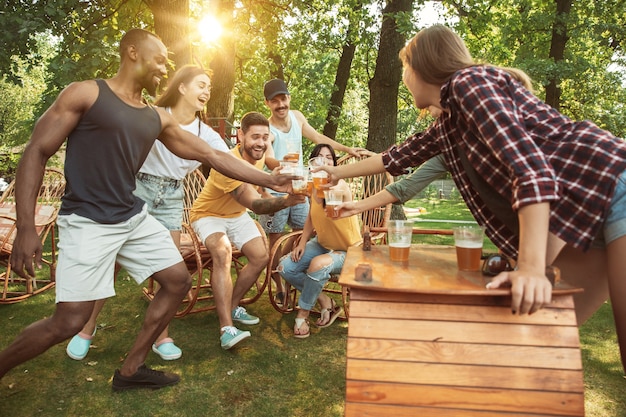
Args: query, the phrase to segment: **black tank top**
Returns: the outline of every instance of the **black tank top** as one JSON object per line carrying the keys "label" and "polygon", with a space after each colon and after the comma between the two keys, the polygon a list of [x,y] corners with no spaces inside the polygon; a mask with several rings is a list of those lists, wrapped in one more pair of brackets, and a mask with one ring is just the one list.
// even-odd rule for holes
{"label": "black tank top", "polygon": [[120,223],[140,212],[144,202],[133,194],[135,187],[135,176],[143,163],[161,129],[160,117],[153,107],[137,108],[129,105],[116,96],[103,79],[96,80],[99,90],[98,97],[92,106],[83,116],[74,130],[68,135],[65,165],[66,191],[59,214],[76,214],[104,224]]}

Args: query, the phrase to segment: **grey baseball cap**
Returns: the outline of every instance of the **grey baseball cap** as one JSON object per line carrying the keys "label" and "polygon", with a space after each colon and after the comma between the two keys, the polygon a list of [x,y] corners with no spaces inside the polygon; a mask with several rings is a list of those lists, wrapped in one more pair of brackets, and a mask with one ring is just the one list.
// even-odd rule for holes
{"label": "grey baseball cap", "polygon": [[284,94],[288,95],[290,94],[285,83],[282,79],[273,79],[266,82],[264,86],[264,95],[266,100],[271,100],[276,96],[280,94]]}

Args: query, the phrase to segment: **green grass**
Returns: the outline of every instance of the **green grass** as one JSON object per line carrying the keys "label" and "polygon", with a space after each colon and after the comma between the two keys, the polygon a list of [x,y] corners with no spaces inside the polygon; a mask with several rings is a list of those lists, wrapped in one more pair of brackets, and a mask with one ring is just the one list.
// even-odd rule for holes
{"label": "green grass", "polygon": [[[415,227],[425,229],[441,229],[448,230],[459,223],[454,222],[476,222],[467,207],[462,200],[440,200],[418,199],[408,201],[405,205],[407,209],[407,218],[415,220]],[[453,236],[429,235],[415,235],[413,241],[415,243],[454,245]],[[483,247],[484,252],[491,253],[498,252],[496,247],[486,236]],[[412,210],[417,208],[426,209],[425,213],[418,214]]]}
{"label": "green grass", "polygon": [[[260,300],[247,308],[262,319],[258,326],[240,326],[252,331],[253,336],[231,351],[221,350],[218,338],[218,321],[214,311],[190,315],[172,322],[170,332],[185,352],[179,361],[165,362],[152,353],[148,355],[147,364],[156,368],[180,373],[182,382],[173,387],[157,391],[140,390],[118,393],[111,392],[111,380],[114,370],[118,368],[140,327],[147,304],[138,285],[125,277],[116,283],[117,296],[108,302],[98,320],[100,329],[95,337],[93,349],[82,363],[69,359],[65,353],[65,343],[55,346],[42,355],[14,369],[0,381],[0,416],[7,416],[228,416],[262,417],[287,416],[310,417],[343,415],[345,388],[345,361],[347,322],[337,322],[331,327],[318,331],[313,325],[311,338],[300,340],[292,338],[293,314],[282,315],[273,309],[265,293]],[[586,416],[591,417],[626,417],[626,383],[620,361],[610,305],[606,302],[580,330],[582,359],[584,368]],[[49,291],[21,303],[0,306],[0,350],[8,345],[25,326],[52,313],[54,309],[54,291]],[[454,215],[454,220],[470,220],[462,207],[452,202],[439,202],[426,207],[429,213],[422,218],[440,219]],[[426,226],[419,222],[420,227],[451,227],[436,223]],[[412,201],[409,205],[431,204],[423,201]]]}
{"label": "green grass", "polygon": [[[134,280],[122,279],[116,283],[117,296],[107,303],[98,321],[100,329],[94,339],[94,345],[86,359],[80,362],[69,359],[65,353],[65,343],[55,346],[42,355],[14,369],[0,381],[0,416],[69,416],[89,415],[112,416],[320,416],[342,416],[343,410],[347,324],[341,321],[318,333],[312,326],[312,336],[304,341],[292,338],[293,315],[282,315],[272,308],[266,295],[248,308],[263,319],[258,326],[239,326],[250,330],[254,335],[230,351],[222,350],[219,343],[218,321],[214,311],[189,315],[171,322],[170,332],[184,351],[181,360],[167,362],[150,352],[146,363],[155,368],[180,373],[183,382],[173,387],[157,391],[141,390],[117,393],[111,392],[111,379],[138,332],[147,304]],[[0,322],[2,326],[0,348],[4,347],[28,324],[51,314],[54,307],[53,292],[48,292],[18,304],[0,306]]]}

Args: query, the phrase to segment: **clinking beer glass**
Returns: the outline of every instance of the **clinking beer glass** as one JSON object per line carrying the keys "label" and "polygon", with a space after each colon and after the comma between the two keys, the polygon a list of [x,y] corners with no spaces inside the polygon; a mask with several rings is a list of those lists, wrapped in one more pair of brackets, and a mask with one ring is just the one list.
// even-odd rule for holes
{"label": "clinking beer glass", "polygon": [[294,138],[288,138],[286,142],[286,149],[287,153],[284,155],[283,160],[298,163],[300,159],[301,141]]}
{"label": "clinking beer glass", "polygon": [[297,166],[294,170],[294,175],[298,176],[303,178],[302,179],[292,180],[292,189],[294,194],[301,195],[309,195],[307,187],[308,181],[309,170],[302,166]]}
{"label": "clinking beer glass", "polygon": [[326,216],[330,218],[339,218],[339,213],[336,209],[338,205],[342,203],[343,199],[343,191],[339,190],[334,190],[330,189],[324,191],[325,205]]}
{"label": "clinking beer glass", "polygon": [[[315,172],[310,172],[313,179],[313,184],[317,191],[317,198],[324,198],[324,190],[319,187],[329,183],[329,177],[327,172],[322,170]],[[309,159],[309,167],[311,168],[318,167],[326,165],[326,160],[323,156],[320,156]]]}

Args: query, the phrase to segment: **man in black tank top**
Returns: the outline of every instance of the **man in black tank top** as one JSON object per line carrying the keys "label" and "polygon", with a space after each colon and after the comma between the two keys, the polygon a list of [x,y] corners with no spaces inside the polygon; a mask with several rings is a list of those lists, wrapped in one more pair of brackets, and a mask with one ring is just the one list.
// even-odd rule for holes
{"label": "man in black tank top", "polygon": [[18,229],[11,260],[12,269],[22,277],[34,276],[34,265],[41,263],[41,244],[35,232],[34,215],[37,194],[47,160],[67,141],[66,175],[67,186],[59,216],[59,256],[56,277],[57,304],[54,314],[27,327],[0,355],[0,378],[13,368],[76,334],[88,320],[95,300],[113,296],[113,266],[117,260],[139,284],[151,275],[162,287],[146,312],[144,324],[120,369],[115,371],[112,389],[161,388],[179,382],[178,375],[151,370],[143,364],[152,344],[171,319],[191,284],[188,272],[166,229],[144,212],[144,202],[133,196],[135,177],[155,139],[161,140],[172,152],[185,159],[195,159],[235,179],[282,191],[291,191],[291,175],[272,176],[229,154],[215,150],[199,138],[181,129],[177,121],[165,111],[146,105],[142,99],[142,90],[154,95],[161,79],[166,73],[167,49],[155,34],[139,29],[132,29],[125,34],[120,43],[121,63],[117,74],[109,79],[71,83],[37,122],[19,165],[16,179],[17,225]]}

